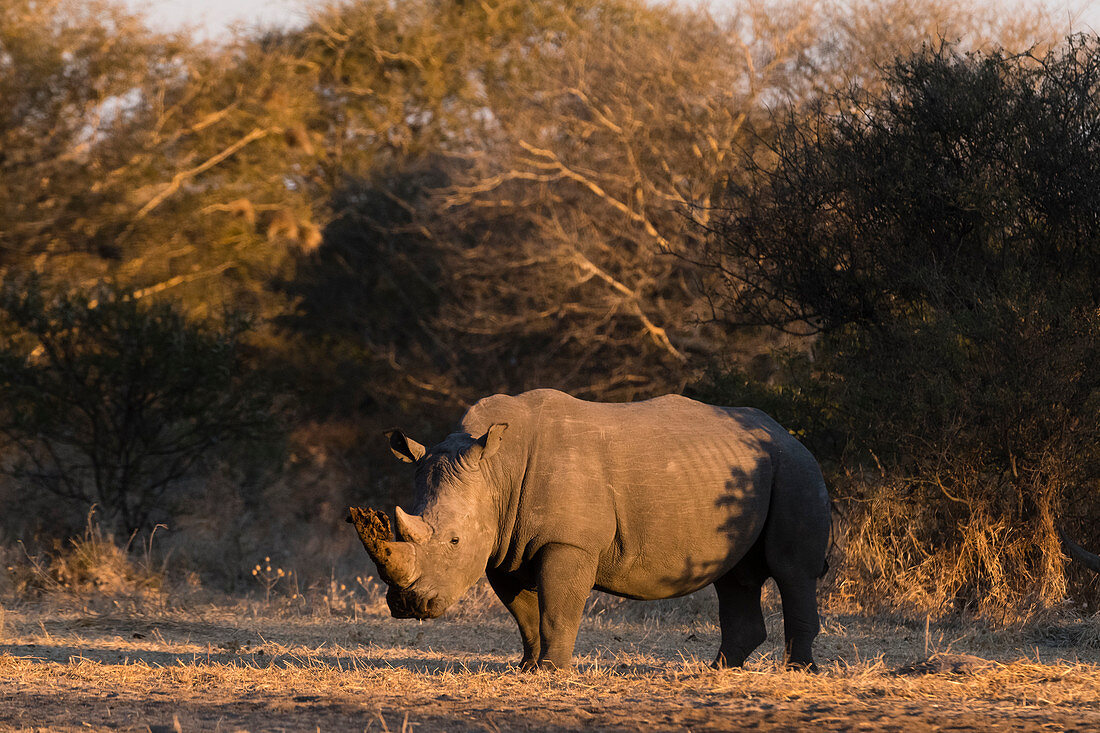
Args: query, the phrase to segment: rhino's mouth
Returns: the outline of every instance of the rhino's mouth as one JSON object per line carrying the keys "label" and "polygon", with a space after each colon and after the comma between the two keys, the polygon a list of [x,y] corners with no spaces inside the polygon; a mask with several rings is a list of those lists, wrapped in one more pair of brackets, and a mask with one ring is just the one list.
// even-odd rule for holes
{"label": "rhino's mouth", "polygon": [[438,618],[443,615],[449,605],[437,596],[426,598],[421,598],[412,593],[404,592],[399,589],[391,587],[387,594],[387,603],[392,617],[401,619],[414,618],[422,620]]}

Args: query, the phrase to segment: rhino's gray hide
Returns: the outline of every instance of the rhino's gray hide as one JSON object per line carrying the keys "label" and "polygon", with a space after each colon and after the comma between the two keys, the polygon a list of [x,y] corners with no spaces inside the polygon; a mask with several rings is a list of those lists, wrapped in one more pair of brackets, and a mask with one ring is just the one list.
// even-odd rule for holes
{"label": "rhino's gray hide", "polygon": [[719,599],[722,640],[716,663],[737,666],[766,638],[759,600],[762,581],[774,576],[782,597],[788,662],[802,666],[812,665],[811,643],[817,632],[816,579],[824,572],[829,530],[829,502],[818,464],[804,447],[771,418],[756,409],[714,407],[675,395],[627,405],[584,402],[554,390],[538,390],[515,396],[496,395],[479,401],[466,413],[457,432],[429,450],[396,431],[389,435],[394,453],[417,466],[415,515],[398,512],[396,549],[409,549],[410,565],[383,577],[415,577],[411,582],[390,587],[389,603],[395,616],[435,617],[484,573],[516,619],[523,637],[525,666],[568,666],[584,601],[592,587],[629,598],[654,599],[683,595],[714,583]]}

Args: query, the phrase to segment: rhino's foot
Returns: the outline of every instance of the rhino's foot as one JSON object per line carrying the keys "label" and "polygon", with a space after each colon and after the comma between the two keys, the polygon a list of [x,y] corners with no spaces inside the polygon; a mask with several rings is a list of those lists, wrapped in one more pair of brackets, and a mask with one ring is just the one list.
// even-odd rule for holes
{"label": "rhino's foot", "polygon": [[748,655],[728,654],[720,650],[711,665],[712,669],[724,669],[739,668],[743,667],[745,661]]}
{"label": "rhino's foot", "polygon": [[812,661],[792,661],[794,660],[786,662],[786,669],[792,671],[802,671],[810,673],[817,673],[820,671],[817,665]]}
{"label": "rhino's foot", "polygon": [[568,672],[572,670],[573,665],[571,660],[556,662],[549,658],[541,658],[531,667],[532,671],[547,672]]}
{"label": "rhino's foot", "polygon": [[543,671],[569,671],[572,667],[572,663],[558,664],[549,659],[542,659],[536,660],[529,658],[524,658],[519,663],[518,667],[521,672],[527,673],[531,673]]}

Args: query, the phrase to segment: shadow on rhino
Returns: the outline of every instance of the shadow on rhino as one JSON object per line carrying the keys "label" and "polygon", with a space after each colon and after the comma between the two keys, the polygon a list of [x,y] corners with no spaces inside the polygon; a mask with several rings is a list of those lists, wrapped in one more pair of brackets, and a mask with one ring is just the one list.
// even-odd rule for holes
{"label": "shadow on rhino", "polygon": [[523,647],[522,669],[569,667],[585,601],[593,589],[632,599],[649,600],[678,597],[713,584],[718,595],[721,638],[715,666],[739,666],[766,638],[760,591],[767,577],[774,578],[782,599],[787,665],[812,669],[812,643],[819,630],[815,584],[825,569],[830,523],[829,501],[818,464],[805,447],[767,415],[755,409],[715,407],[674,395],[632,404],[589,403],[553,390],[538,390],[514,396],[490,396],[471,406],[455,432],[429,449],[395,429],[385,433],[394,456],[414,466],[415,501],[411,514],[397,506],[393,527],[383,511],[351,507],[349,518],[388,588],[387,601],[393,617],[437,618],[483,575],[517,622]]}

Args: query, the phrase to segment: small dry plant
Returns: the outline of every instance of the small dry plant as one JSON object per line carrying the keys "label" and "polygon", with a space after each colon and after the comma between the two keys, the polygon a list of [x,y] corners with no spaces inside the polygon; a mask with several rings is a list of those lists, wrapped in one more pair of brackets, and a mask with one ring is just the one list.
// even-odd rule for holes
{"label": "small dry plant", "polygon": [[89,514],[83,534],[66,542],[56,541],[52,551],[40,556],[24,551],[23,562],[14,562],[7,566],[15,592],[20,595],[45,595],[63,597],[126,599],[136,601],[163,601],[164,568],[155,568],[152,559],[152,542],[158,525],[145,543],[140,558],[131,553],[134,535],[123,546],[102,530],[95,518],[93,509]]}
{"label": "small dry plant", "polygon": [[328,579],[319,589],[319,599],[314,605],[314,609],[327,616],[357,619],[361,616],[381,612],[385,609],[386,586],[371,576],[356,575],[354,580],[344,581],[338,578],[333,568]]}
{"label": "small dry plant", "polygon": [[386,586],[372,576],[357,575],[353,578],[339,575],[334,567],[327,578],[306,582],[294,568],[283,567],[268,555],[252,567],[251,574],[263,589],[263,612],[288,617],[314,617],[323,618],[334,617],[354,619],[386,612]]}
{"label": "small dry plant", "polygon": [[280,584],[293,585],[293,589],[290,593],[291,600],[296,600],[299,596],[293,570],[287,570],[277,565],[273,566],[270,556],[265,556],[262,562],[256,564],[250,573],[264,589],[265,595],[265,603],[270,603],[272,591],[276,589]]}

